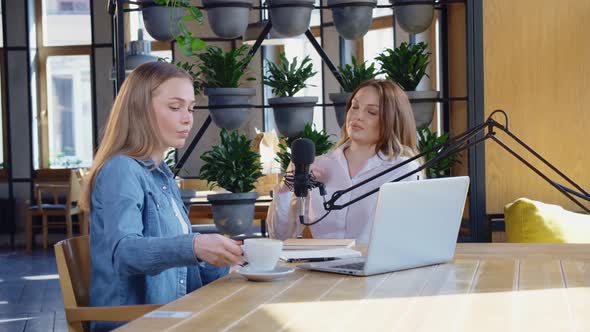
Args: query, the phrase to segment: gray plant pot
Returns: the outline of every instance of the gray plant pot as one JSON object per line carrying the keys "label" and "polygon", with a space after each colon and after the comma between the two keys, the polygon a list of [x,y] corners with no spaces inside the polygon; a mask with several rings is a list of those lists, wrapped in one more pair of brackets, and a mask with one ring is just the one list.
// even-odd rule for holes
{"label": "gray plant pot", "polygon": [[330,93],[329,96],[330,100],[333,102],[336,116],[337,122],[340,128],[344,125],[346,117],[346,104],[352,93],[350,92],[344,92],[342,93]]}
{"label": "gray plant pot", "polygon": [[[209,23],[214,34],[222,38],[233,39],[243,35],[249,23],[249,12],[253,4],[253,0],[203,0],[202,3],[207,11],[208,19]],[[229,3],[233,6],[224,6]],[[234,7],[233,4],[240,4]]]}
{"label": "gray plant pot", "polygon": [[214,222],[220,233],[232,236],[244,234],[251,228],[253,220],[255,208],[255,202],[258,197],[258,192],[250,192],[246,193],[226,193],[210,195],[207,196],[208,201],[211,203]]}
{"label": "gray plant pot", "polygon": [[439,97],[439,91],[405,91],[410,100],[416,123],[417,128],[430,125],[432,121],[436,103],[435,101],[424,102],[420,99],[431,99]]}
{"label": "gray plant pot", "polygon": [[142,14],[145,27],[148,33],[155,39],[161,41],[170,41],[172,40],[181,33],[177,23],[184,16],[185,10],[184,8],[174,8],[163,6],[153,6],[153,0],[141,0],[142,4],[148,5],[142,9]]}
{"label": "gray plant pot", "polygon": [[[406,5],[394,7],[394,14],[396,21],[402,29],[409,33],[413,33],[414,34],[423,32],[431,25],[434,14],[434,6],[429,4],[419,4],[415,5]],[[411,0],[389,0],[391,4],[407,2]]]}
{"label": "gray plant pot", "polygon": [[[274,29],[283,36],[290,37],[294,37],[303,34],[308,28],[310,24],[311,14],[315,0],[268,0],[268,4],[270,8],[269,13]],[[279,7],[283,5],[288,5],[288,7]]]}
{"label": "gray plant pot", "polygon": [[373,9],[377,4],[377,0],[328,0],[328,6],[331,7],[334,24],[339,34],[346,39],[353,40],[364,36],[368,31],[372,22]]}
{"label": "gray plant pot", "polygon": [[255,89],[247,88],[205,88],[204,93],[208,98],[208,103],[210,107],[209,111],[213,121],[218,127],[230,130],[240,128],[247,118],[248,107],[213,108],[210,106],[220,106],[243,105],[250,103],[250,97],[254,96],[256,93]]}
{"label": "gray plant pot", "polygon": [[269,98],[268,101],[269,105],[273,107],[273,112],[276,125],[279,133],[287,137],[294,137],[304,130],[305,124],[313,122],[313,115],[314,107],[318,100],[318,97],[277,97],[275,98]]}

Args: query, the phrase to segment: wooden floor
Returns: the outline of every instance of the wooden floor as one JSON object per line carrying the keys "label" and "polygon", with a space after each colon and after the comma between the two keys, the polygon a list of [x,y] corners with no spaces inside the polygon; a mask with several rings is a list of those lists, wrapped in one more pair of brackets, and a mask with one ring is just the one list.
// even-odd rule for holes
{"label": "wooden floor", "polygon": [[0,332],[7,331],[13,332],[26,331],[67,331],[62,299],[53,250],[47,252],[37,251],[32,255],[26,255],[22,250],[14,252],[3,248],[0,252]]}

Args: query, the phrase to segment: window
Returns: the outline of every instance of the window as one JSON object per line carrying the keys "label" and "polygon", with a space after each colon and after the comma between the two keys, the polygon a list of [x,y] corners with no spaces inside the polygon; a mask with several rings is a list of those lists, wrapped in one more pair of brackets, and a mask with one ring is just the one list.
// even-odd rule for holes
{"label": "window", "polygon": [[[171,43],[167,42],[163,42],[155,40],[144,28],[143,19],[141,11],[129,11],[128,21],[126,25],[129,32],[128,35],[130,40],[126,40],[127,45],[129,45],[129,41],[134,41],[138,39],[138,30],[143,28],[143,39],[151,41],[151,54],[158,57],[163,58],[168,60],[169,62],[173,60]],[[207,14],[204,11],[203,14]]]}
{"label": "window", "polygon": [[43,0],[42,3],[43,10],[42,15],[43,37],[43,46],[87,45],[91,44],[90,0]]}
{"label": "window", "polygon": [[[380,29],[370,30],[363,38],[363,59],[369,63],[376,63],[374,59],[380,53],[387,48],[393,48],[393,41],[394,37],[393,34],[394,32],[392,27]],[[375,66],[379,69],[378,65]]]}
{"label": "window", "polygon": [[92,117],[90,71],[90,57],[86,55],[77,55],[73,56],[52,56],[47,59],[47,87],[49,154],[49,166],[60,168],[65,167],[90,166],[92,162],[92,135],[88,135],[92,130]]}
{"label": "window", "polygon": [[92,136],[92,92],[90,59],[91,51],[91,33],[90,0],[44,0],[36,2],[37,30],[38,77],[35,82],[39,90],[38,109],[35,113],[33,135],[37,138],[33,141],[34,163],[35,168],[66,168],[87,167],[91,166],[93,153]]}
{"label": "window", "polygon": [[4,63],[3,40],[3,15],[2,4],[0,1],[0,169],[6,168],[4,154],[5,150],[4,149],[4,132],[4,108],[3,83],[4,83],[2,79],[4,74],[3,69]]}

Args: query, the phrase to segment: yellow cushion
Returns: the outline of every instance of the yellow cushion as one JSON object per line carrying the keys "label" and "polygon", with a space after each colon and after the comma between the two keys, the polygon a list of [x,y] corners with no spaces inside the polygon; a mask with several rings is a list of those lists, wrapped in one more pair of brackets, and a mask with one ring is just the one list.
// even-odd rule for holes
{"label": "yellow cushion", "polygon": [[514,202],[505,206],[505,216],[506,236],[508,242],[563,243],[590,243],[590,215],[576,213],[565,210],[560,206],[548,204],[524,198],[520,198]]}

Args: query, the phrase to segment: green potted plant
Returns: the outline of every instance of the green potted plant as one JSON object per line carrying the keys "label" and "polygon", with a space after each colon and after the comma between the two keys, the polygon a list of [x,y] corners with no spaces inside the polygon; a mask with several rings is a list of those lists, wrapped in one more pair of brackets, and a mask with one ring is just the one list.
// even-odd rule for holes
{"label": "green potted plant", "polygon": [[328,152],[333,147],[334,143],[330,141],[330,134],[327,134],[325,130],[316,131],[315,127],[308,123],[300,134],[294,137],[289,137],[282,140],[281,141],[278,146],[280,150],[277,154],[276,161],[280,163],[281,167],[281,173],[285,172],[291,160],[291,156],[290,147],[293,141],[298,138],[305,138],[309,139],[314,143],[315,147],[316,156],[322,155]]}
{"label": "green potted plant", "polygon": [[389,0],[394,6],[394,14],[396,21],[404,31],[413,34],[424,32],[431,25],[434,15],[434,3],[428,4],[429,3],[420,4],[403,4],[408,2],[412,2],[414,0]]}
{"label": "green potted plant", "polygon": [[189,56],[195,52],[204,48],[205,44],[201,39],[194,37],[184,23],[188,21],[195,21],[201,25],[203,21],[203,16],[198,7],[190,6],[190,0],[141,0],[142,14],[145,28],[154,39],[161,41],[170,41],[175,39],[179,47],[184,55]]}
{"label": "green potted plant", "polygon": [[387,79],[394,81],[403,89],[404,89],[410,100],[418,128],[429,125],[432,120],[435,107],[435,101],[425,101],[422,99],[436,99],[439,95],[439,91],[415,91],[419,83],[424,76],[428,76],[426,72],[431,53],[427,51],[427,44],[422,42],[412,45],[408,43],[404,42],[398,48],[392,49],[387,49],[375,58],[380,63],[382,73],[386,74]]}
{"label": "green potted plant", "polygon": [[[246,105],[250,103],[250,98],[256,94],[255,88],[240,88],[239,85],[242,77],[245,73],[251,57],[247,54],[248,46],[243,44],[241,47],[225,52],[221,49],[213,46],[207,47],[205,51],[196,55],[199,60],[197,84],[202,88],[204,93],[208,98],[210,108],[209,111],[213,121],[218,127],[232,130],[240,127],[246,119],[248,107],[241,106],[231,107],[226,107],[233,105]],[[250,77],[246,80],[256,80]],[[215,108],[219,106],[223,108]]]}
{"label": "green potted plant", "polygon": [[368,32],[372,22],[373,10],[377,4],[377,0],[328,0],[327,4],[330,8],[332,12],[333,21],[337,31],[344,39],[354,40],[363,36]]}
{"label": "green potted plant", "polygon": [[[418,129],[418,140],[417,145],[419,151],[424,152],[429,150],[438,145],[446,143],[449,138],[449,134],[445,133],[440,136],[438,136],[436,132],[432,132],[429,127],[422,127]],[[441,159],[430,167],[426,168],[426,174],[428,178],[446,177],[450,176],[450,171],[453,166],[457,164],[461,164],[460,155],[457,153]],[[442,150],[441,148],[440,150],[429,153],[424,156],[425,161],[428,162],[439,154]]]}
{"label": "green potted plant", "polygon": [[337,93],[330,93],[329,96],[330,100],[334,103],[336,118],[339,126],[342,127],[345,121],[346,111],[346,104],[352,93],[359,85],[366,81],[374,78],[378,73],[373,64],[367,67],[366,61],[359,65],[355,56],[352,56],[352,64],[347,64],[343,67],[339,66],[338,69],[343,82],[342,89],[345,92]]}
{"label": "green potted plant", "polygon": [[236,38],[243,35],[249,23],[249,12],[253,5],[253,0],[202,0],[203,7],[207,10],[208,20],[214,34],[220,37],[230,39]]}
{"label": "green potted plant", "polygon": [[313,68],[310,57],[306,56],[299,64],[296,56],[291,63],[287,59],[284,53],[280,53],[280,64],[269,62],[267,70],[268,75],[264,76],[264,83],[272,88],[272,92],[276,97],[268,99],[268,103],[273,109],[274,118],[279,132],[283,135],[289,137],[295,136],[303,130],[306,124],[313,122],[313,109],[318,100],[318,97],[294,97],[294,95],[302,89],[308,86],[305,82],[317,73]]}
{"label": "green potted plant", "polygon": [[221,140],[220,144],[214,146],[200,157],[204,162],[199,174],[199,178],[206,181],[211,188],[220,187],[230,192],[208,195],[207,199],[211,203],[214,221],[219,231],[224,234],[237,235],[247,232],[252,225],[254,213],[254,205],[259,193],[253,192],[254,184],[262,175],[262,166],[259,160],[260,155],[251,149],[251,140],[244,134],[240,134],[236,131],[229,131],[222,129],[220,135]]}

